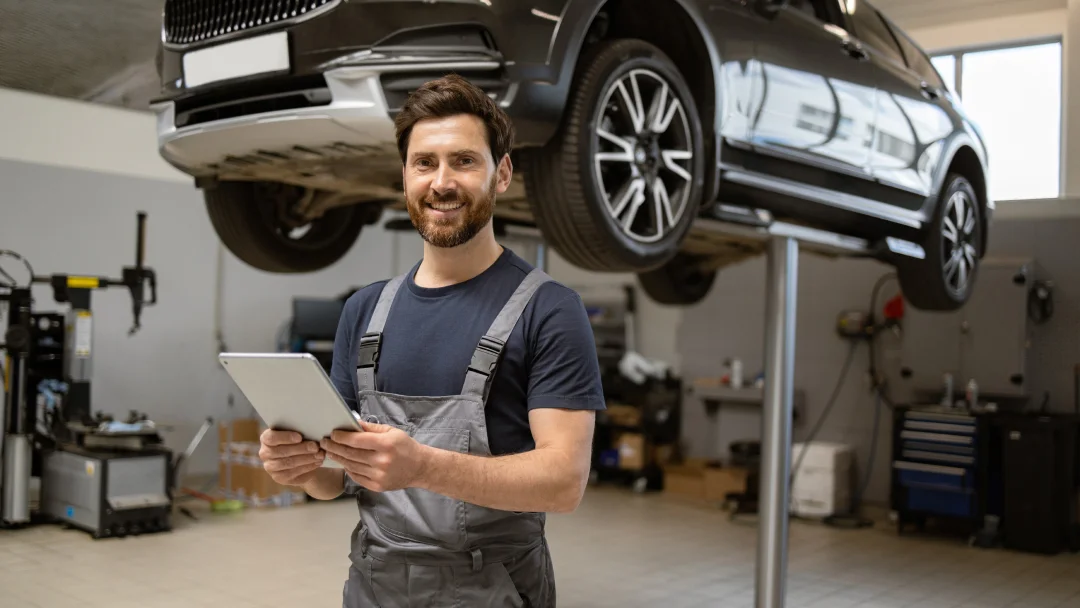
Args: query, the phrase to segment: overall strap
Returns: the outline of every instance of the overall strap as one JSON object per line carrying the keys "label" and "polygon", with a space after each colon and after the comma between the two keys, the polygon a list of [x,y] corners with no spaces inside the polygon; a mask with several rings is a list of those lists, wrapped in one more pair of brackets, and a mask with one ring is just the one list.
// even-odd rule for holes
{"label": "overall strap", "polygon": [[368,324],[365,332],[359,341],[356,372],[358,392],[376,389],[376,375],[383,330],[395,297],[406,276],[402,275],[389,280],[384,286]]}
{"label": "overall strap", "polygon": [[506,342],[528,303],[542,284],[553,279],[540,269],[534,269],[524,279],[509,299],[475,349],[466,376],[461,395],[468,397],[477,398],[486,403],[489,391]]}

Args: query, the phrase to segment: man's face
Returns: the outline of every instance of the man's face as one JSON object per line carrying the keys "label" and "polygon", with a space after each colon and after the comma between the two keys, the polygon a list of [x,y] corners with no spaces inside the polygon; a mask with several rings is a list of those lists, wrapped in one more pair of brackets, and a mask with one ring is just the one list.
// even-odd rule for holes
{"label": "man's face", "polygon": [[421,120],[414,125],[408,145],[408,152],[403,170],[403,180],[408,211],[413,224],[427,242],[437,247],[450,248],[466,243],[490,222],[493,214],[496,195],[505,192],[510,182],[512,168],[508,156],[496,163],[492,157],[483,120],[471,115],[458,115],[444,118]]}

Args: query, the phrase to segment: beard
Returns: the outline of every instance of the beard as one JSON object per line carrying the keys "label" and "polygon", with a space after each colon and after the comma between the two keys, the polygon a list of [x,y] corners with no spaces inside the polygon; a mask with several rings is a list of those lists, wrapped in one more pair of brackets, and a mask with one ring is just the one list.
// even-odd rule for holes
{"label": "beard", "polygon": [[[413,225],[424,240],[435,247],[444,248],[453,248],[467,243],[490,222],[494,211],[497,175],[493,175],[485,192],[478,199],[465,191],[457,190],[441,196],[431,192],[420,201],[406,200],[408,212]],[[457,216],[450,218],[436,218],[428,206],[431,203],[451,203],[460,202],[464,204]]]}

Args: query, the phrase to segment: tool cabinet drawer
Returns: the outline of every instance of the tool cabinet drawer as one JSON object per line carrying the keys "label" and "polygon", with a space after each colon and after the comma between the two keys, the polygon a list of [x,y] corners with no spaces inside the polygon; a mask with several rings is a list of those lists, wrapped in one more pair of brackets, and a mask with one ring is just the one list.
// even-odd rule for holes
{"label": "tool cabinet drawer", "polygon": [[899,483],[904,486],[960,492],[966,492],[972,490],[974,483],[973,471],[969,468],[939,465],[917,462],[898,460],[893,463]]}

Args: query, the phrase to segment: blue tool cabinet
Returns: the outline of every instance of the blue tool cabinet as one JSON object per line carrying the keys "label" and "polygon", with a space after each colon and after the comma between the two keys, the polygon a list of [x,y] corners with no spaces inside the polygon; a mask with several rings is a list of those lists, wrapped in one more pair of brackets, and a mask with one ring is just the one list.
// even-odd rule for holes
{"label": "blue tool cabinet", "polygon": [[986,417],[959,409],[936,407],[898,407],[894,409],[891,473],[891,506],[897,517],[898,532],[902,532],[909,523],[924,526],[928,518],[946,518],[968,524],[972,534],[984,523],[984,518],[998,510],[989,499],[991,485],[989,460],[991,452],[989,444],[991,435]]}

